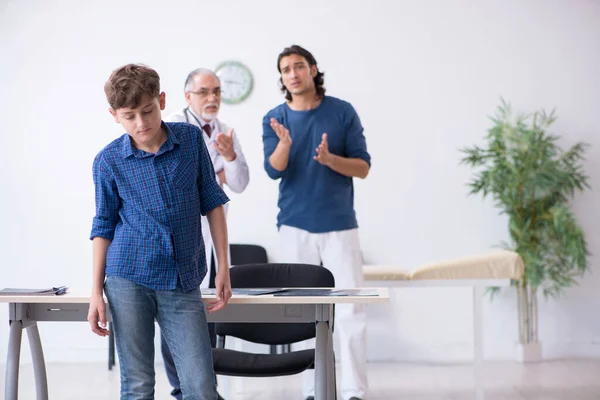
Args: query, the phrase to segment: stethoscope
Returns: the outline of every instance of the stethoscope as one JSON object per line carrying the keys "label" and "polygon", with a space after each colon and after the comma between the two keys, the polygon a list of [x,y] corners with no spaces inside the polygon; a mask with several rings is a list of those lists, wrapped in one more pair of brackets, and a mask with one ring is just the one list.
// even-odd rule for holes
{"label": "stethoscope", "polygon": [[191,113],[189,106],[184,109],[184,116],[186,120],[186,123],[190,123],[189,119],[188,114],[192,115],[192,116],[196,121],[197,122],[199,127],[202,127],[203,125],[193,113]]}

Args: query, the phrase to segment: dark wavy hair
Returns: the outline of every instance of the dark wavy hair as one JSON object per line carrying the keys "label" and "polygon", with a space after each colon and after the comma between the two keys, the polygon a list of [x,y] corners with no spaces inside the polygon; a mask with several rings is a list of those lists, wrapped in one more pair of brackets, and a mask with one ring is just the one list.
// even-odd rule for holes
{"label": "dark wavy hair", "polygon": [[[321,98],[325,95],[326,90],[324,87],[324,73],[318,70],[317,62],[313,55],[307,50],[297,45],[293,45],[286,48],[279,54],[277,62],[277,69],[281,75],[280,62],[282,58],[295,54],[302,56],[307,61],[309,65],[317,67],[317,73],[314,79],[314,83],[316,91],[318,97]],[[289,101],[293,100],[291,94],[284,85],[281,76],[280,78],[280,90],[285,94],[285,98]]]}

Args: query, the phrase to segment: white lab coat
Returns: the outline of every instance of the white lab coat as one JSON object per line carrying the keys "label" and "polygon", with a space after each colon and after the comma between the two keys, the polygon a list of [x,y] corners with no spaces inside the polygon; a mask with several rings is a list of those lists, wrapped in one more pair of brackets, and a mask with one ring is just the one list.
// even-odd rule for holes
{"label": "white lab coat", "polygon": [[[212,121],[204,121],[190,109],[186,108],[172,114],[163,120],[169,122],[186,122],[197,126],[202,130],[202,128],[198,123],[197,119],[202,123],[210,123],[212,127],[212,133],[210,138],[202,131],[205,143],[212,161],[215,173],[225,170],[226,184],[232,192],[237,193],[243,192],[249,183],[249,171],[247,163],[242,151],[236,131],[234,131],[233,138],[234,150],[236,154],[236,158],[230,162],[226,161],[214,147],[214,143],[218,134],[221,133],[227,134],[231,128],[226,125],[217,118]],[[207,262],[207,274],[199,287],[207,289],[209,281],[211,264],[211,254],[214,250],[214,247],[207,218],[203,215],[201,219],[202,230]],[[229,203],[224,206],[225,215],[227,215]],[[218,266],[218,261],[215,251],[215,265]]]}

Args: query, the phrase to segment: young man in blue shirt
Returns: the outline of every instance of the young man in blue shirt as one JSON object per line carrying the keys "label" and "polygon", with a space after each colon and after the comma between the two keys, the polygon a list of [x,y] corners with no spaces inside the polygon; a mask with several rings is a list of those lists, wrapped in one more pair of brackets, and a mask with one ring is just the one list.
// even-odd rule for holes
{"label": "young man in blue shirt", "polygon": [[[295,45],[285,49],[279,56],[277,62],[281,87],[287,101],[268,112],[263,120],[264,168],[271,178],[280,180],[278,205],[280,209],[277,223],[285,262],[322,265],[332,271],[337,287],[350,288],[363,285],[363,262],[354,207],[353,177],[365,178],[369,174],[370,160],[360,119],[350,103],[325,95],[323,73],[319,71],[314,56],[302,47]],[[335,327],[340,340],[341,388],[342,400],[358,400],[363,399],[368,386],[366,372],[366,315],[362,305],[336,304]],[[314,395],[314,374],[304,373],[304,395],[310,400]]]}
{"label": "young man in blue shirt", "polygon": [[171,350],[179,374],[184,399],[213,400],[217,398],[210,342],[204,306],[199,288],[207,269],[201,231],[201,215],[207,215],[220,264],[216,278],[217,300],[208,305],[208,313],[224,308],[231,296],[227,252],[227,231],[223,205],[229,200],[216,181],[212,164],[199,129],[189,124],[162,122],[161,112],[165,107],[165,93],[160,91],[160,79],[155,71],[143,65],[128,64],[114,71],[104,87],[111,114],[127,133],[112,142],[97,154],[93,164],[93,174],[96,193],[96,212],[90,237],[93,241],[93,284],[88,319],[93,332],[101,336],[108,335],[103,291],[110,306],[121,373],[121,399],[150,399],[154,397],[154,321],[158,322]]}

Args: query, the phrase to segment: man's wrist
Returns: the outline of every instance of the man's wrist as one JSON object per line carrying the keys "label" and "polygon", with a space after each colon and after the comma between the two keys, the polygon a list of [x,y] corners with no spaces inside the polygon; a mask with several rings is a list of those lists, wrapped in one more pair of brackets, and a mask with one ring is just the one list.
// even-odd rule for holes
{"label": "man's wrist", "polygon": [[228,162],[233,162],[237,157],[237,155],[234,151],[233,154],[230,156],[224,157],[224,159]]}
{"label": "man's wrist", "polygon": [[333,168],[333,167],[337,160],[337,156],[333,154],[330,154],[330,157],[326,164],[329,168]]}
{"label": "man's wrist", "polygon": [[288,149],[291,147],[292,142],[290,141],[284,141],[280,140],[278,144],[278,146],[282,146],[280,147]]}

